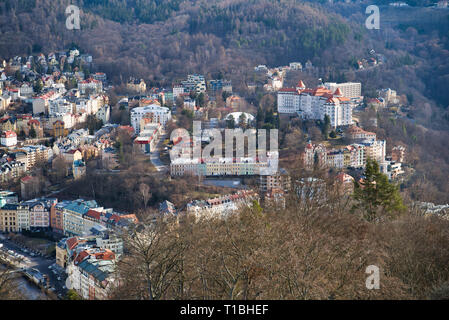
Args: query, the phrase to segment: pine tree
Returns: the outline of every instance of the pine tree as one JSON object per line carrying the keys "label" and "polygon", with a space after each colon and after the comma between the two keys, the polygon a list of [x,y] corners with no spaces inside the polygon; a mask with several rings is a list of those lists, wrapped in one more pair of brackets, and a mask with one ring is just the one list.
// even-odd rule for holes
{"label": "pine tree", "polygon": [[352,210],[358,209],[362,210],[364,218],[369,221],[373,221],[378,218],[377,214],[380,212],[389,215],[402,212],[405,208],[397,186],[389,182],[387,176],[381,173],[377,161],[369,159],[368,158],[364,174],[364,178],[360,183],[356,181],[354,183],[354,199],[357,201]]}
{"label": "pine tree", "polygon": [[29,132],[30,137],[32,138],[36,138],[37,134],[35,129],[34,126],[31,126],[31,128]]}
{"label": "pine tree", "polygon": [[323,135],[326,140],[328,139],[330,127],[330,117],[326,114],[324,118],[324,122],[322,126],[322,131]]}

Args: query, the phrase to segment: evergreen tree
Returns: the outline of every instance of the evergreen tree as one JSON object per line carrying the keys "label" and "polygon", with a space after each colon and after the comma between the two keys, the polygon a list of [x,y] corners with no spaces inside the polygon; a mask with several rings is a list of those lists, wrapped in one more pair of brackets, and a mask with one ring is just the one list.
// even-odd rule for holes
{"label": "evergreen tree", "polygon": [[245,128],[246,126],[247,118],[245,114],[245,113],[242,112],[240,116],[239,117],[239,125],[241,128]]}
{"label": "evergreen tree", "polygon": [[30,137],[32,138],[36,138],[37,134],[35,129],[34,126],[31,126],[31,128],[29,132]]}
{"label": "evergreen tree", "polygon": [[329,135],[329,131],[331,126],[330,125],[330,117],[326,114],[324,118],[324,121],[322,125],[322,131],[324,138],[325,139],[327,140]]}
{"label": "evergreen tree", "polygon": [[230,115],[228,119],[226,120],[227,126],[230,129],[234,129],[235,127],[235,119],[233,115]]}
{"label": "evergreen tree", "polygon": [[43,84],[41,80],[40,79],[36,81],[35,80],[33,87],[34,92],[39,93],[41,93],[43,86]]}
{"label": "evergreen tree", "polygon": [[368,158],[364,174],[364,178],[360,183],[356,181],[354,183],[354,198],[357,202],[352,209],[361,209],[363,213],[364,218],[369,221],[374,221],[378,216],[379,211],[388,215],[395,213],[399,213],[405,209],[404,205],[397,186],[389,182],[387,176],[381,173],[377,161],[369,159]]}

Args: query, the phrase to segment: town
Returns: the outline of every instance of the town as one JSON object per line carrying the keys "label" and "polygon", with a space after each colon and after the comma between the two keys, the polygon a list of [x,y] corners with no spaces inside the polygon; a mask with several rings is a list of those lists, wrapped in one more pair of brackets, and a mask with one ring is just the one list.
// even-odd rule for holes
{"label": "town", "polygon": [[[174,204],[168,196],[151,203],[152,221],[157,224],[157,218],[192,216],[196,219],[223,219],[245,208],[273,206],[279,209],[285,208],[290,192],[305,196],[304,185],[313,191],[308,197],[317,197],[324,187],[324,180],[312,176],[317,169],[334,171],[333,178],[346,197],[353,193],[354,181],[363,182],[368,160],[375,160],[390,181],[401,182],[413,170],[407,162],[407,148],[401,144],[390,146],[373,132],[368,131],[361,126],[367,123],[375,126],[376,117],[366,117],[370,110],[396,110],[396,115],[406,108],[403,98],[391,88],[379,88],[377,98],[363,98],[361,82],[324,82],[315,78],[309,88],[302,76],[312,79],[317,71],[308,60],[303,68],[301,62],[293,62],[286,66],[271,68],[261,64],[253,70],[259,82],[247,83],[245,92],[234,92],[231,80],[206,78],[199,74],[191,74],[170,88],[149,88],[143,79],[132,78],[119,90],[109,83],[106,73],[94,72],[94,57],[73,48],[45,55],[15,57],[1,62],[0,74],[1,144],[0,175],[3,189],[0,193],[0,229],[4,243],[0,255],[18,269],[37,278],[35,282],[48,288],[60,298],[76,295],[83,299],[109,299],[108,290],[120,281],[115,274],[116,262],[128,254],[124,235],[139,231],[139,225],[147,223],[145,211],[132,212],[106,207],[96,199],[93,185],[91,197],[77,197],[70,193],[74,185],[93,174],[114,176],[131,167],[129,163],[138,158],[144,169],[141,174],[155,175],[158,180],[169,183],[185,178],[204,187],[216,188],[206,197],[188,196]],[[215,131],[279,129],[281,141],[278,151],[259,147],[258,154],[266,154],[265,161],[256,156],[216,156],[214,161],[206,161],[200,157],[170,159],[169,154],[174,149],[190,151],[195,142],[191,137],[172,135],[174,129],[181,128],[192,133],[193,121],[199,121],[203,129],[197,142],[201,146],[208,146]],[[47,246],[34,250],[48,262],[35,263],[14,253],[13,248],[28,255],[38,237],[45,237]],[[143,182],[137,192],[146,210],[153,191]],[[290,175],[299,165],[310,174],[298,180]],[[254,105],[254,92],[262,94],[264,100]],[[275,172],[264,170],[276,161]],[[232,150],[237,154],[245,149],[243,141],[243,145]],[[58,277],[46,276],[51,269],[58,273]],[[92,186],[82,185],[84,192]]]}

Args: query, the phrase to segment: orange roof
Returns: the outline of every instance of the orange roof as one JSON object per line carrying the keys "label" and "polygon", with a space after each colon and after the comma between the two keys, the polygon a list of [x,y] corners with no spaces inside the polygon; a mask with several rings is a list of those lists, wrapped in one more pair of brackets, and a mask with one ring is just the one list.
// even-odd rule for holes
{"label": "orange roof", "polygon": [[341,96],[343,95],[340,89],[341,88],[337,88],[335,92],[334,91],[334,95]]}

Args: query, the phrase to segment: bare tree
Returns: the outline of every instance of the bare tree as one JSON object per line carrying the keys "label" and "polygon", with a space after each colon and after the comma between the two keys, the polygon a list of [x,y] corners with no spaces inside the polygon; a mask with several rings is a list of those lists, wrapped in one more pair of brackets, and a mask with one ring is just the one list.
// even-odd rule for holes
{"label": "bare tree", "polygon": [[148,202],[151,197],[150,188],[147,184],[143,183],[142,182],[139,186],[140,197],[141,195],[143,203],[144,205],[145,210],[147,207]]}

